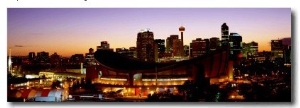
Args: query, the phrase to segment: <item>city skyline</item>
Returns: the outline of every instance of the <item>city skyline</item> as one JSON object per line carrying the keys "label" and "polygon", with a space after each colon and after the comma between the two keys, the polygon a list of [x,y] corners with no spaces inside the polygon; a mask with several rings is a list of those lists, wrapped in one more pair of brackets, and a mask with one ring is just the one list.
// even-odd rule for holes
{"label": "city skyline", "polygon": [[115,8],[30,8],[8,8],[8,34],[7,52],[12,48],[12,55],[28,55],[29,52],[38,52],[45,51],[52,55],[55,52],[65,57],[80,53],[81,54],[87,53],[90,48],[96,49],[96,46],[99,46],[101,41],[106,41],[110,44],[111,48],[132,47],[136,47],[137,33],[142,29],[149,28],[154,34],[154,39],[165,39],[173,34],[180,35],[178,28],[183,25],[186,29],[184,33],[184,44],[187,45],[193,40],[197,38],[206,38],[217,37],[221,39],[221,24],[227,23],[230,33],[234,32],[239,33],[242,37],[245,43],[253,41],[258,42],[259,46],[259,51],[270,51],[270,41],[276,39],[291,38],[291,8],[201,8]]}

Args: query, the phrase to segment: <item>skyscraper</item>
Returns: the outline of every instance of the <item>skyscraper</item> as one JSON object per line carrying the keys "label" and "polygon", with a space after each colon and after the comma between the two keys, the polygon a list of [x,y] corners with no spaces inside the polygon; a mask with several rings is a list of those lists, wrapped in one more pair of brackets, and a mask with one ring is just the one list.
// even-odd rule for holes
{"label": "skyscraper", "polygon": [[228,43],[229,45],[228,41],[229,43],[229,27],[225,24],[227,23],[223,23],[221,27],[221,38],[222,48],[228,48]]}
{"label": "skyscraper", "polygon": [[170,35],[170,37],[167,37],[166,42],[166,53],[173,53],[173,42],[176,38],[178,41],[178,37],[180,36],[176,35]]}
{"label": "skyscraper", "polygon": [[158,58],[162,58],[164,56],[165,48],[165,40],[163,39],[155,39],[154,41],[157,45],[158,49],[157,47],[158,53]]}
{"label": "skyscraper", "polygon": [[190,43],[190,57],[193,57],[191,58],[199,56],[206,54],[209,50],[209,39],[205,39],[197,38],[196,40],[192,40],[192,43]]}
{"label": "skyscraper", "polygon": [[283,45],[282,40],[271,40],[271,49],[272,57],[273,59],[278,58],[283,58]]}
{"label": "skyscraper", "polygon": [[149,31],[149,29],[145,31],[144,30],[140,31],[137,35],[137,58],[144,61],[148,61],[153,62],[155,61],[154,54],[154,44],[155,46],[154,40],[154,36],[153,32]]}
{"label": "skyscraper", "polygon": [[211,39],[210,37],[210,45],[209,46],[211,51],[214,51],[220,48],[220,39],[216,37],[212,37]]}
{"label": "skyscraper", "polygon": [[229,39],[230,53],[232,59],[236,59],[239,55],[240,53],[241,55],[242,47],[242,36],[237,33],[230,33]]}

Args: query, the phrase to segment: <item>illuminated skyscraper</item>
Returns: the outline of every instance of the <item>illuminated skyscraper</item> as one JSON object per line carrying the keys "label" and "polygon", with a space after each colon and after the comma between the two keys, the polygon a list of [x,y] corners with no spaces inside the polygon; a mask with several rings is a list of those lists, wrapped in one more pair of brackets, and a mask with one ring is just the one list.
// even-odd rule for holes
{"label": "illuminated skyscraper", "polygon": [[148,61],[153,62],[155,61],[154,48],[155,43],[154,42],[154,36],[153,32],[152,32],[148,30],[145,31],[143,30],[141,31],[137,34],[137,58],[144,61]]}

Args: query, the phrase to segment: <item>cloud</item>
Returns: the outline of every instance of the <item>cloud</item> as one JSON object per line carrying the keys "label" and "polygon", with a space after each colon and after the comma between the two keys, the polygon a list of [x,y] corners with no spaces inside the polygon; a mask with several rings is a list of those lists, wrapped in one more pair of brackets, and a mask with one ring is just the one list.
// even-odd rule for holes
{"label": "cloud", "polygon": [[15,47],[25,47],[22,45],[15,45]]}

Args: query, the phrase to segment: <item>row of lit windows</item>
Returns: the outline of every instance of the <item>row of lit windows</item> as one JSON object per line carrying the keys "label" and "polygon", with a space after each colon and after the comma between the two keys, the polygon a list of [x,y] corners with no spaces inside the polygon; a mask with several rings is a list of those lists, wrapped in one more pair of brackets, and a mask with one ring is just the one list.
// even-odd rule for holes
{"label": "row of lit windows", "polygon": [[[188,80],[188,78],[180,78],[176,79],[157,79],[157,81],[179,81]],[[156,79],[142,79],[142,81],[156,81]]]}
{"label": "row of lit windows", "polygon": [[102,80],[107,80],[120,81],[127,81],[127,79],[123,79],[111,78],[99,78]]}

